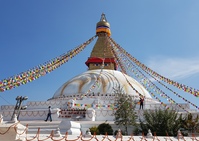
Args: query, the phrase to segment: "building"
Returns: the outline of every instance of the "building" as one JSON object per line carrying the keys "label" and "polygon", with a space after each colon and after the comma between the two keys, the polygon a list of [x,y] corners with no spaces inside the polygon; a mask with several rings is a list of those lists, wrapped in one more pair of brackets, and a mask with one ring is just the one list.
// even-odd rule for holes
{"label": "building", "polygon": [[[78,75],[69,80],[65,83],[55,92],[53,96],[46,101],[28,101],[26,105],[28,109],[21,111],[20,116],[20,120],[45,120],[47,113],[47,107],[51,106],[53,110],[53,120],[64,121],[93,121],[92,124],[103,122],[107,120],[113,123],[114,119],[114,102],[115,96],[114,91],[119,87],[123,88],[124,92],[129,95],[138,103],[140,96],[144,96],[144,109],[148,109],[152,110],[158,108],[171,108],[176,110],[180,113],[187,114],[184,111],[174,104],[166,104],[162,105],[162,103],[152,98],[149,92],[137,81],[133,78],[129,76],[125,73],[117,70],[117,60],[116,56],[112,50],[111,45],[108,39],[111,35],[110,26],[104,14],[103,13],[100,20],[96,26],[96,34],[98,38],[88,59],[85,63],[88,68],[88,71]],[[3,116],[5,121],[10,120],[14,110],[15,105],[2,105],[0,111]],[[198,113],[194,110],[191,110],[189,104],[184,103],[179,105],[185,110],[195,113]],[[136,109],[137,115],[142,117],[143,111],[139,109],[139,104],[137,104]]]}

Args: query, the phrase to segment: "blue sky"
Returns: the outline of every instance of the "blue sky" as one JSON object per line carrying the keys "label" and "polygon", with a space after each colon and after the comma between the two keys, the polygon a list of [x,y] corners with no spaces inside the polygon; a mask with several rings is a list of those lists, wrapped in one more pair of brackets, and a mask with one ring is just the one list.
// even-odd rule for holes
{"label": "blue sky", "polygon": [[[199,0],[125,0],[127,1],[111,0],[107,1],[103,0],[89,0],[85,1],[79,0],[27,0],[0,0],[0,65],[0,80],[25,71],[54,58],[76,47],[95,35],[95,30],[96,24],[100,19],[101,14],[105,13],[107,19],[111,26],[112,38],[129,53],[150,68],[162,75],[180,83],[199,89],[199,85],[198,81],[199,77],[199,25]],[[29,97],[28,101],[45,101],[53,96],[55,92],[63,83],[87,70],[87,66],[84,64],[89,56],[95,41],[94,41],[82,52],[63,66],[37,80],[17,88],[0,93],[0,105],[15,104],[15,100],[16,96],[20,95]],[[182,93],[183,96],[197,105],[198,99],[187,93]],[[175,98],[179,102],[184,102],[179,100]]]}

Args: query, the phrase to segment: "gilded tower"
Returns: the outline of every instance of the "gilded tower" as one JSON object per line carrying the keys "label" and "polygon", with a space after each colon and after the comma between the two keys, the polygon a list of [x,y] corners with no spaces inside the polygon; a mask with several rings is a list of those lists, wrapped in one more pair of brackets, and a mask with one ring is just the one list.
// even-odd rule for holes
{"label": "gilded tower", "polygon": [[106,19],[105,14],[102,14],[101,17],[100,21],[97,23],[96,28],[96,33],[98,37],[98,38],[94,46],[90,56],[86,62],[85,62],[88,67],[89,70],[100,69],[103,67],[103,69],[107,69],[116,70],[116,65],[114,56],[111,50],[111,47],[107,37],[111,35],[110,26]]}

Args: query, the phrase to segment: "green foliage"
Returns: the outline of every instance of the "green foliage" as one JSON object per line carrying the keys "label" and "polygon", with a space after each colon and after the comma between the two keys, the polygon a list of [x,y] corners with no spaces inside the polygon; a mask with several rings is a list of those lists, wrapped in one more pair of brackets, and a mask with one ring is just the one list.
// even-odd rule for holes
{"label": "green foliage", "polygon": [[90,128],[89,128],[92,135],[94,135],[94,133],[97,135],[99,135],[99,132],[98,127],[94,126]]}
{"label": "green foliage", "polygon": [[111,126],[110,127],[109,123],[103,123],[97,126],[92,126],[94,127],[89,128],[92,135],[94,135],[94,133],[97,135],[103,134],[104,136],[107,132],[108,135],[112,135],[113,134],[113,130]]}
{"label": "green foliage", "polygon": [[156,135],[163,136],[167,135],[167,132],[169,136],[174,136],[176,135],[178,130],[182,127],[182,116],[178,117],[178,113],[172,110],[165,110],[157,109],[155,110],[145,110],[144,113],[144,122],[143,120],[142,122],[140,118],[140,127],[143,133],[144,132],[146,135],[148,131],[148,129],[150,129],[152,133],[156,133]]}
{"label": "green foliage", "polygon": [[128,130],[128,126],[133,125],[135,125],[136,118],[137,118],[136,114],[134,110],[136,105],[135,104],[135,103],[132,98],[132,97],[124,93],[124,91],[120,88],[118,88],[115,92],[116,97],[114,103],[117,108],[115,111],[114,116],[115,114],[115,124],[121,126],[123,126],[125,129],[125,133],[128,134],[127,132]]}
{"label": "green foliage", "polygon": [[192,114],[190,112],[185,118],[183,121],[183,127],[184,129],[189,131],[190,132],[194,133],[195,131],[196,133],[199,128],[198,129],[199,125],[199,122],[198,124],[199,118],[197,114],[197,116],[194,120],[194,118]]}
{"label": "green foliage", "polygon": [[134,135],[138,135],[143,132],[141,130],[139,127],[139,124],[137,124],[134,126],[133,133]]}
{"label": "green foliage", "polygon": [[105,135],[107,133],[109,135],[113,135],[113,130],[111,126],[110,127],[109,123],[103,123],[98,126],[99,134]]}

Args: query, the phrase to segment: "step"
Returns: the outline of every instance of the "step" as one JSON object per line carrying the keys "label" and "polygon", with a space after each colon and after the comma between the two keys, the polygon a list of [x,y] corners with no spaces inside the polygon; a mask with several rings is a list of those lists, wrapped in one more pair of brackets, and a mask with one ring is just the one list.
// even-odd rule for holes
{"label": "step", "polygon": [[58,127],[61,121],[53,121],[51,122],[47,121],[49,122],[41,121],[20,121],[21,124],[25,126],[28,124],[28,134],[36,134],[38,130],[39,127],[40,129],[40,133],[45,134],[50,134],[52,130],[55,131]]}

